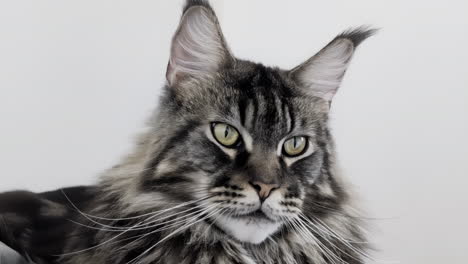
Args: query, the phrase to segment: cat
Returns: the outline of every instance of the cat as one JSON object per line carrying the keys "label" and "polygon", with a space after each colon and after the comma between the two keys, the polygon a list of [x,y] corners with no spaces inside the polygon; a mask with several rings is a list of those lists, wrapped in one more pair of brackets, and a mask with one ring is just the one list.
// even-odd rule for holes
{"label": "cat", "polygon": [[329,108],[357,46],[374,33],[374,29],[362,27],[342,32],[315,55],[290,71],[235,58],[229,49],[213,9],[207,1],[187,0],[179,25],[173,37],[166,78],[158,109],[149,121],[149,129],[138,138],[135,149],[116,166],[103,173],[97,185],[68,188],[45,193],[17,191],[0,194],[0,240],[36,263],[56,263],[71,264],[94,263],[235,264],[282,264],[363,263],[369,258],[370,247],[365,234],[363,221],[355,212],[351,190],[340,174],[336,163],[334,142],[329,129]]}

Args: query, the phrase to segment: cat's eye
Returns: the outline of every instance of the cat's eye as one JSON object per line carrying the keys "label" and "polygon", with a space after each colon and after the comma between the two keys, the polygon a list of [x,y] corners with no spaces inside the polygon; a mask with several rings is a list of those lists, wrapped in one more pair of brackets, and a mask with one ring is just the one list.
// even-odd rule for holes
{"label": "cat's eye", "polygon": [[285,141],[283,145],[283,152],[286,156],[293,157],[298,156],[302,154],[306,151],[308,143],[306,137],[302,136],[295,136]]}
{"label": "cat's eye", "polygon": [[212,126],[212,132],[215,139],[222,145],[226,147],[232,147],[230,148],[237,146],[240,140],[240,136],[238,130],[233,127],[227,124],[223,123],[213,123]]}

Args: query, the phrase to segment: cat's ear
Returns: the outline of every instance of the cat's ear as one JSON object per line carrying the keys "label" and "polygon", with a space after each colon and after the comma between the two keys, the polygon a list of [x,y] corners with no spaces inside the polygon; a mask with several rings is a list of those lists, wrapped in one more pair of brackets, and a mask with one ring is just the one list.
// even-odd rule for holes
{"label": "cat's ear", "polygon": [[169,85],[173,85],[177,83],[181,80],[188,77],[201,77],[215,73],[224,65],[232,62],[232,57],[225,41],[216,16],[212,8],[204,1],[189,1],[186,6],[178,28],[173,38],[171,48],[171,53],[168,65],[166,76]]}
{"label": "cat's ear", "polygon": [[376,32],[376,29],[360,28],[346,31],[336,37],[326,46],[310,59],[290,71],[290,75],[306,92],[330,102],[338,89],[356,48],[361,42]]}

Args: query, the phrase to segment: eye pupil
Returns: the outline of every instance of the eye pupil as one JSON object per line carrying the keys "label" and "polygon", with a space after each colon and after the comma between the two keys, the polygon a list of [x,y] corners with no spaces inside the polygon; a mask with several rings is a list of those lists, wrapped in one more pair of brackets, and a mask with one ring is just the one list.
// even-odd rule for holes
{"label": "eye pupil", "polygon": [[233,127],[225,123],[213,123],[212,126],[212,133],[217,142],[226,147],[231,147],[231,148],[236,146],[240,139],[240,135],[238,131]]}
{"label": "eye pupil", "polygon": [[283,153],[287,156],[291,157],[298,156],[302,154],[306,151],[307,145],[307,141],[306,137],[302,136],[295,136],[285,141],[283,145]]}

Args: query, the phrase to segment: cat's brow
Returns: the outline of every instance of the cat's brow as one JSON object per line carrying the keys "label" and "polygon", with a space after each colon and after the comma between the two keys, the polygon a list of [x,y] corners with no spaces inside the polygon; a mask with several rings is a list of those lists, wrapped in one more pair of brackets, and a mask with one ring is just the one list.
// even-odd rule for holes
{"label": "cat's brow", "polygon": [[242,129],[241,127],[240,132],[244,141],[245,147],[248,152],[252,152],[253,148],[253,139],[252,137],[246,128],[242,126]]}
{"label": "cat's brow", "polygon": [[[246,103],[245,107],[241,108],[239,108],[239,111],[241,119],[241,124],[248,130],[253,128],[255,116],[257,112],[257,107],[253,99],[248,99],[247,103]],[[241,106],[241,105],[242,104],[238,105]]]}

